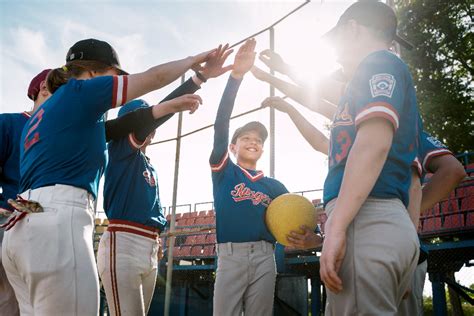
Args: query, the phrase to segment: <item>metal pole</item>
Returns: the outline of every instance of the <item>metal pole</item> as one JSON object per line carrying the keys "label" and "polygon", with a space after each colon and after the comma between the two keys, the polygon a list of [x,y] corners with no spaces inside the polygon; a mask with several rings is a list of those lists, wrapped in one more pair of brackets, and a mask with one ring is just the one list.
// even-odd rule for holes
{"label": "metal pole", "polygon": [[[270,177],[275,177],[275,109],[272,107],[270,107]],[[274,29],[272,26],[269,31],[270,41],[270,50],[274,51],[275,50],[274,43]],[[275,96],[275,89],[270,83],[270,96]],[[270,73],[273,75],[275,73],[273,69],[270,69]]]}
{"label": "metal pole", "polygon": [[[170,233],[173,233],[175,230],[175,224],[177,197],[178,183],[180,152],[181,139],[182,125],[183,115],[180,111],[178,119],[177,139],[176,146],[175,161],[174,180],[173,189],[172,208],[170,228]],[[164,315],[169,316],[170,307],[171,287],[172,282],[173,260],[173,251],[174,247],[175,237],[172,235],[169,239],[168,255],[167,264],[166,288],[165,293],[165,300]],[[185,77],[184,74],[181,78],[181,84],[185,83]]]}

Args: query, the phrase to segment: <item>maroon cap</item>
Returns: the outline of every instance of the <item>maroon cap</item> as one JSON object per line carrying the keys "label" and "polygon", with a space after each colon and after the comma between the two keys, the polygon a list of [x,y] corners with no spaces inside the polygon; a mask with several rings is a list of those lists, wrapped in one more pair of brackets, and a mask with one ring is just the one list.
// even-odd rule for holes
{"label": "maroon cap", "polygon": [[51,69],[45,69],[34,77],[31,81],[29,86],[28,89],[27,95],[31,100],[35,101],[39,93],[40,89],[41,82],[45,81]]}

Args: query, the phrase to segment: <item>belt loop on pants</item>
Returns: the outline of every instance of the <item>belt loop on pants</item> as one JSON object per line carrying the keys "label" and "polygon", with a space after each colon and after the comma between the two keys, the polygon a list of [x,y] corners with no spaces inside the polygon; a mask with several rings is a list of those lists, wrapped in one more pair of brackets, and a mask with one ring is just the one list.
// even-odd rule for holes
{"label": "belt loop on pants", "polygon": [[227,255],[232,255],[232,244],[231,242],[227,242],[226,245],[227,251]]}
{"label": "belt loop on pants", "polygon": [[267,243],[263,240],[259,241],[261,242],[261,245],[263,253],[267,253]]}

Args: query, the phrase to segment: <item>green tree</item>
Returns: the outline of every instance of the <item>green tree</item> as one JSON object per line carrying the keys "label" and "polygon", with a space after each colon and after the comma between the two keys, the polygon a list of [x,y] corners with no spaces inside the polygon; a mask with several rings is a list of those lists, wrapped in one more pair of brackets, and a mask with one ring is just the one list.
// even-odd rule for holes
{"label": "green tree", "polygon": [[411,70],[416,87],[419,107],[424,121],[424,129],[441,140],[454,152],[474,151],[474,67],[473,63],[474,55],[474,22],[473,17],[474,5],[472,0],[397,0],[396,5],[400,32],[416,47],[412,50],[402,50],[402,57],[408,64]]}

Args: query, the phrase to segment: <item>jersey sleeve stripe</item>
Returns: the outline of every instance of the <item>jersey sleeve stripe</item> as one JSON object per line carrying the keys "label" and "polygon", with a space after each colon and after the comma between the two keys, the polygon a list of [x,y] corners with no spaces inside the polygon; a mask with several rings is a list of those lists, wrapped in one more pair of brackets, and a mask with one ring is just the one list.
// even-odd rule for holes
{"label": "jersey sleeve stripe", "polygon": [[212,172],[218,172],[222,170],[226,164],[228,160],[229,155],[228,152],[228,150],[222,159],[218,164],[211,164],[211,168]]}
{"label": "jersey sleeve stripe", "polygon": [[118,82],[118,78],[117,76],[113,76],[113,83],[112,100],[112,108],[115,108],[117,103],[117,96]]}
{"label": "jersey sleeve stripe", "polygon": [[412,164],[412,168],[413,167],[415,168],[417,172],[420,177],[422,176],[422,167],[420,162],[418,158],[419,157],[416,157]]}
{"label": "jersey sleeve stripe", "polygon": [[381,117],[389,120],[393,125],[395,130],[397,130],[399,126],[399,120],[397,112],[390,104],[383,102],[376,102],[368,105],[356,116],[355,121],[356,126],[365,121],[371,118],[377,117]]}
{"label": "jersey sleeve stripe", "polygon": [[434,150],[427,153],[423,161],[423,165],[422,163],[423,168],[426,172],[430,172],[430,170],[428,170],[428,168],[430,161],[432,158],[444,155],[452,155],[452,152],[447,149],[441,148],[440,149]]}
{"label": "jersey sleeve stripe", "polygon": [[135,138],[134,134],[132,133],[131,132],[128,136],[128,139],[129,143],[132,147],[136,149],[140,149],[143,145],[145,141],[141,142]]}
{"label": "jersey sleeve stripe", "polygon": [[128,76],[113,76],[113,88],[112,103],[112,107],[115,108],[115,107],[123,105],[127,100],[127,98]]}

